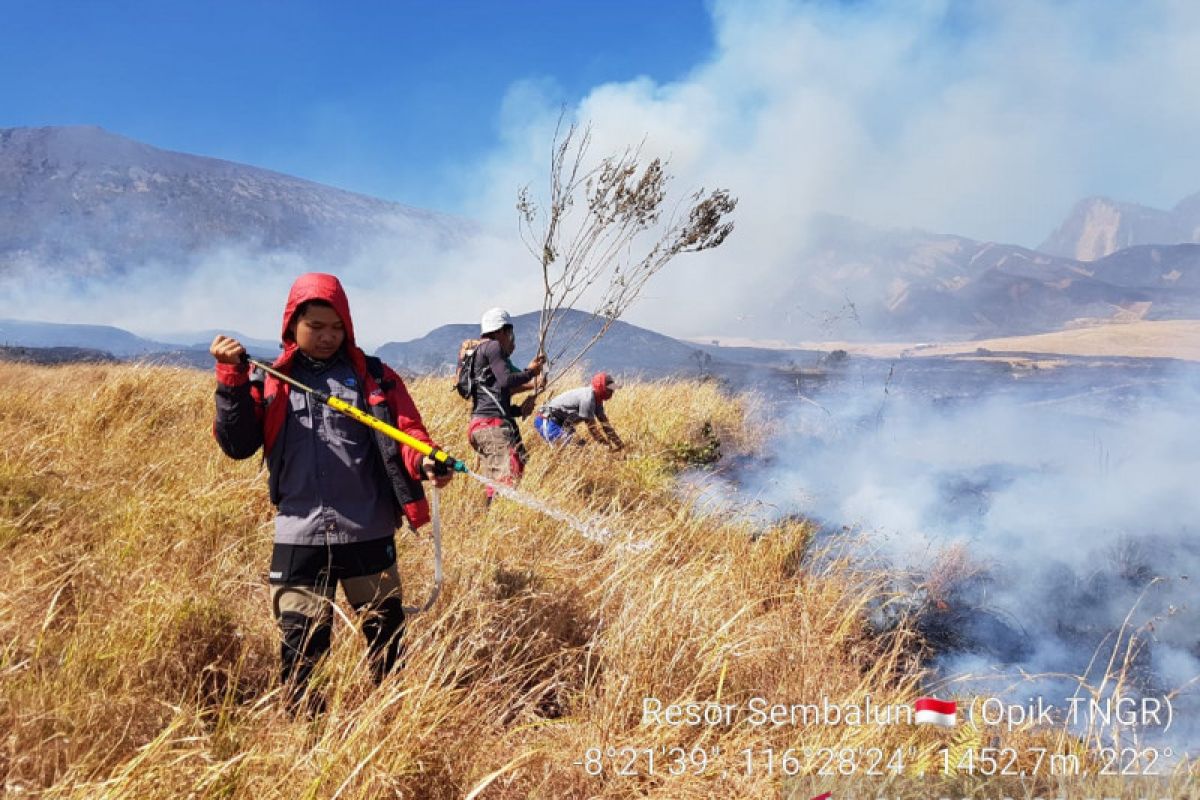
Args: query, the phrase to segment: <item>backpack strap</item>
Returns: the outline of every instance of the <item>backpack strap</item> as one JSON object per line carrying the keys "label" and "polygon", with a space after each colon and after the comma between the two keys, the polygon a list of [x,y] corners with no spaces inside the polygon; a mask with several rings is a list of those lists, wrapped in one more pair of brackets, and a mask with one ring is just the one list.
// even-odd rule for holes
{"label": "backpack strap", "polygon": [[491,366],[485,361],[481,361],[478,356],[479,351],[486,339],[474,340],[474,345],[470,352],[469,370],[471,378],[471,393],[472,399],[477,392],[482,391],[503,413],[504,407],[496,393],[488,385],[488,375]]}
{"label": "backpack strap", "polygon": [[[372,433],[399,508],[404,516],[408,518],[405,510],[414,504],[425,500],[425,495],[421,482],[410,477],[404,467],[399,442],[374,429]],[[364,356],[368,373],[385,394],[395,387],[395,382],[384,378],[384,365],[380,358],[373,356]],[[397,422],[388,403],[384,402],[377,405],[368,404],[367,409],[371,415],[388,425],[395,426]]]}
{"label": "backpack strap", "polygon": [[384,365],[380,357],[367,355],[364,359],[368,373],[376,383],[382,391],[386,392],[391,390],[395,385],[394,381],[385,379]]}

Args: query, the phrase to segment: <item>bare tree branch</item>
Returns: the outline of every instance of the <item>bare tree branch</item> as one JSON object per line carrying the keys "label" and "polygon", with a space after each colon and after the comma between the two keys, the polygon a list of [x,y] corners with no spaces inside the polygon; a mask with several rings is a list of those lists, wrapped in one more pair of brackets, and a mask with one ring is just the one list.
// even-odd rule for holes
{"label": "bare tree branch", "polygon": [[[636,301],[648,281],[678,254],[704,251],[720,246],[733,230],[732,214],[738,201],[725,190],[699,190],[676,201],[664,223],[663,215],[671,177],[662,158],[643,163],[640,146],[600,160],[594,168],[585,166],[592,139],[590,126],[566,125],[565,111],[558,121],[551,151],[549,197],[544,210],[535,203],[527,186],[519,190],[517,204],[522,241],[541,266],[543,294],[536,352],[547,356],[547,375],[553,365],[555,378],[570,370]],[[580,325],[555,340],[555,353],[546,353],[548,341],[559,333],[564,314],[582,303],[585,297],[592,297],[594,317],[601,320],[600,328],[579,347],[585,331]]]}

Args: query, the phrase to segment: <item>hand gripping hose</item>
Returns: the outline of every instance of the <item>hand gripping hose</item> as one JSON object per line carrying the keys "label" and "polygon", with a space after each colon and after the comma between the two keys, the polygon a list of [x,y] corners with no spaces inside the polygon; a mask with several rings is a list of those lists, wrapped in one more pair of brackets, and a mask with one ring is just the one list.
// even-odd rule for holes
{"label": "hand gripping hose", "polygon": [[[441,449],[415,438],[384,422],[379,420],[340,398],[325,393],[301,383],[257,360],[246,356],[245,361],[317,399],[334,409],[433,459],[441,470],[452,470],[462,473],[468,473],[468,468],[462,460],[454,458]],[[439,499],[437,486],[432,486],[429,493],[434,552],[434,584],[430,597],[422,607],[404,607],[405,614],[416,614],[428,611],[438,599],[443,582],[443,572]]]}
{"label": "hand gripping hose", "polygon": [[454,458],[441,449],[420,440],[374,417],[340,398],[315,389],[293,379],[258,360],[244,356],[246,362],[312,396],[334,409],[433,459],[444,467],[462,473],[469,472],[465,462]]}

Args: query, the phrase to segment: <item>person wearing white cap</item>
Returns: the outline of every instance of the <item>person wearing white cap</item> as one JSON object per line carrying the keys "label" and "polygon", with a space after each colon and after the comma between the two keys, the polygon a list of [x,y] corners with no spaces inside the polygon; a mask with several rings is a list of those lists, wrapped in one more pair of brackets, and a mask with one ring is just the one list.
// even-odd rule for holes
{"label": "person wearing white cap", "polygon": [[[513,404],[511,395],[536,389],[536,380],[544,368],[545,356],[540,354],[533,359],[525,370],[518,370],[509,358],[515,350],[515,331],[510,314],[500,307],[486,310],[481,319],[480,333],[484,341],[475,348],[471,365],[470,398],[472,402],[472,416],[467,436],[472,447],[479,455],[478,471],[484,476],[514,487],[519,482],[524,470],[526,455],[517,421],[518,417],[527,417],[533,411],[533,396],[529,397],[520,407]],[[494,492],[489,486],[487,493],[489,502]]]}
{"label": "person wearing white cap", "polygon": [[576,426],[582,421],[586,424],[593,440],[603,444],[615,452],[624,448],[623,443],[609,422],[603,403],[612,397],[617,385],[613,377],[607,373],[599,372],[594,375],[590,384],[564,392],[542,406],[534,421],[534,426],[543,439],[552,444],[565,444],[574,440],[577,445],[585,445],[587,440],[574,438]]}

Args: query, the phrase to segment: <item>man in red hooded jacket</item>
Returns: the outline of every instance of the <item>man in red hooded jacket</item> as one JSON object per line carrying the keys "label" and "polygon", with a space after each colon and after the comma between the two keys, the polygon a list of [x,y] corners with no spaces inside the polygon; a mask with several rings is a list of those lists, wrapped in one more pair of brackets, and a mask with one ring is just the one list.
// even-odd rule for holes
{"label": "man in red hooded jacket", "polygon": [[[215,438],[229,457],[246,459],[262,448],[268,469],[270,497],[277,509],[270,579],[274,614],[282,631],[281,677],[292,705],[301,701],[314,664],[330,648],[333,598],[339,581],[349,602],[363,617],[374,678],[379,682],[401,659],[404,616],[396,561],[395,528],[406,520],[415,530],[430,519],[421,480],[444,486],[450,475],[435,474],[433,460],[370,429],[272,376],[252,376],[243,358],[246,350],[235,339],[218,335],[210,346],[217,372]],[[272,366],[303,384],[340,397],[422,441],[432,442],[400,376],[356,346],[348,301],[339,280],[330,274],[311,273],[300,276],[291,287],[282,320],[283,352]]]}

